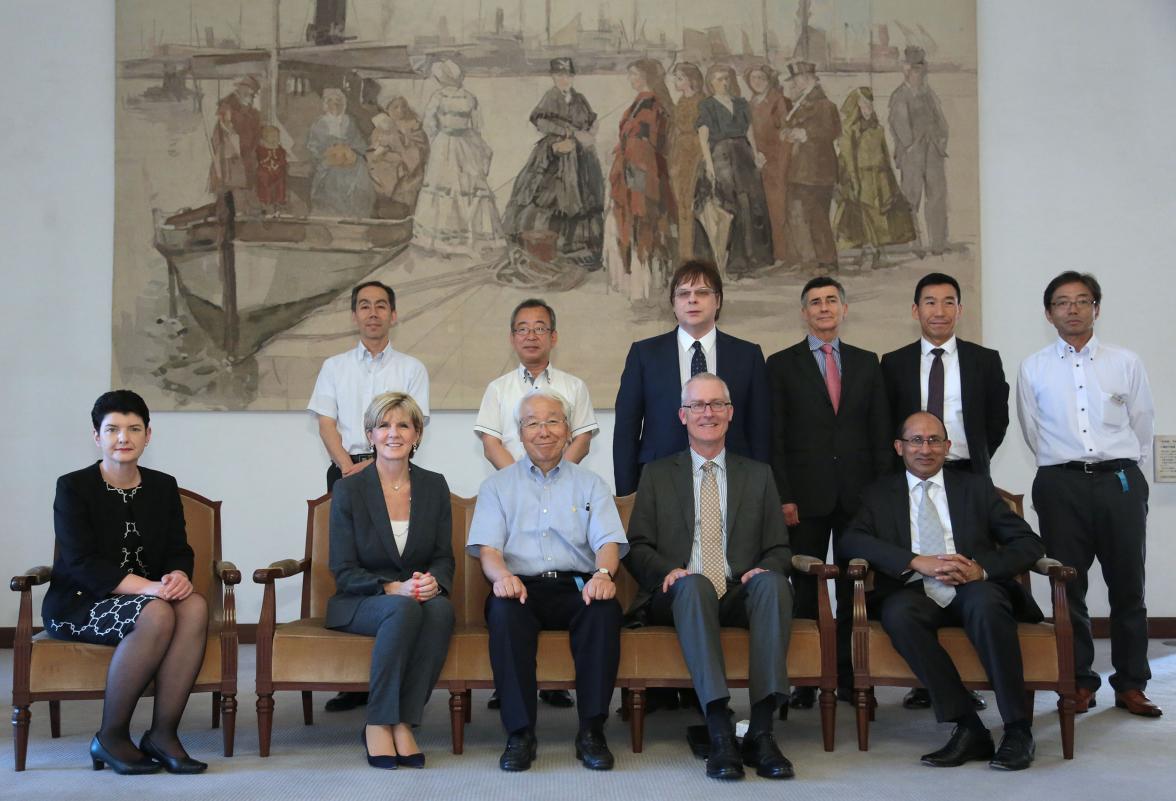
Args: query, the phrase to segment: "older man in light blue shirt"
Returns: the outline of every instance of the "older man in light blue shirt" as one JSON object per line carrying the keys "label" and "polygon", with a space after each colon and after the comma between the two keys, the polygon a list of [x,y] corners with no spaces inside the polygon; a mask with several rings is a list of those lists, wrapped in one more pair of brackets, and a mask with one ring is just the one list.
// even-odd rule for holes
{"label": "older man in light blue shirt", "polygon": [[550,389],[538,389],[520,400],[517,417],[526,457],[490,476],[481,486],[467,544],[469,554],[479,559],[493,590],[486,601],[486,618],[490,634],[490,656],[504,726],[510,735],[499,766],[506,771],[528,770],[536,754],[536,652],[540,630],[569,630],[575,667],[580,729],[575,741],[576,756],[590,769],[611,770],[614,761],[603,734],[619,662],[622,613],[613,581],[620,559],[629,549],[610,489],[599,476],[563,458],[570,438],[567,401]]}

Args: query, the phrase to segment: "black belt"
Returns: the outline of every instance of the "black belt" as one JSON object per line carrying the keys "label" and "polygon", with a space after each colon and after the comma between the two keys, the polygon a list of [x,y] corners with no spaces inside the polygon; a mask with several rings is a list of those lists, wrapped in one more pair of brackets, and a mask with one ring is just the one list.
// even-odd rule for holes
{"label": "black belt", "polygon": [[354,465],[374,458],[374,452],[364,452],[366,453],[354,454],[349,454],[351,460]]}
{"label": "black belt", "polygon": [[972,466],[972,461],[969,459],[959,459],[957,460],[950,460],[945,462],[944,466],[948,468],[970,471]]}
{"label": "black belt", "polygon": [[526,578],[547,579],[570,578],[580,578],[587,579],[591,578],[591,574],[581,572],[569,571],[545,571],[538,574]]}
{"label": "black belt", "polygon": [[1050,467],[1083,472],[1087,474],[1100,473],[1113,473],[1136,466],[1136,461],[1128,459],[1116,459],[1097,462],[1089,462],[1075,461],[1049,466]]}

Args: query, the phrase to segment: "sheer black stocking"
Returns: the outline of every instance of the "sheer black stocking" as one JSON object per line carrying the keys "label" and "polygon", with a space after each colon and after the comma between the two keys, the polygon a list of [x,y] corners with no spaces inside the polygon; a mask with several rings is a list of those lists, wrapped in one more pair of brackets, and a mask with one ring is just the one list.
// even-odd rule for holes
{"label": "sheer black stocking", "polygon": [[151,741],[167,756],[181,757],[188,756],[178,738],[178,727],[203,660],[207,637],[208,608],[205,599],[197,593],[193,593],[183,600],[172,604],[175,622],[170,644],[156,674],[155,698],[151,730]]}

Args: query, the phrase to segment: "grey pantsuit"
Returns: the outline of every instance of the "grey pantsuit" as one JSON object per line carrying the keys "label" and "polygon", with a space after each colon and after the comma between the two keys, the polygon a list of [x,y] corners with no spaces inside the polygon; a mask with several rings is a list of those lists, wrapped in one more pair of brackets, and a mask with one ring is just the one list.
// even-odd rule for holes
{"label": "grey pantsuit", "polygon": [[947,193],[945,163],[947,155],[948,127],[937,96],[928,85],[917,90],[904,82],[890,96],[889,123],[895,142],[895,160],[901,174],[901,191],[916,214],[922,201],[926,226],[926,242],[933,251],[943,251],[947,245]]}
{"label": "grey pantsuit", "polygon": [[704,709],[711,701],[730,697],[720,639],[720,625],[740,627],[750,629],[749,678],[749,698],[753,704],[771,695],[788,693],[787,655],[792,619],[792,591],[787,579],[779,573],[769,571],[754,576],[744,586],[732,581],[723,598],[719,599],[711,582],[701,574],[692,574],[677,580],[667,593],[657,592],[652,599],[650,622],[660,625],[674,625],[695,690]]}
{"label": "grey pantsuit", "polygon": [[339,628],[344,631],[375,637],[369,680],[370,697],[367,709],[367,723],[374,725],[389,725],[400,723],[419,725],[425,705],[444,665],[454,624],[454,611],[448,599],[440,595],[422,604],[403,596],[378,595],[366,598],[360,603],[350,623]]}

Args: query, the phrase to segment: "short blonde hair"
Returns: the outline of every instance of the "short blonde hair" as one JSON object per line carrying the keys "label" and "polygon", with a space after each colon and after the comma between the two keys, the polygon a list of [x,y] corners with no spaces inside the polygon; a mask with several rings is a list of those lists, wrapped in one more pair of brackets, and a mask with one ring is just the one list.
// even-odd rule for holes
{"label": "short blonde hair", "polygon": [[407,415],[415,430],[423,436],[424,424],[424,416],[417,402],[407,393],[399,392],[385,392],[375,397],[366,409],[363,420],[364,434],[370,434],[383,420],[388,413],[396,409],[400,409]]}

